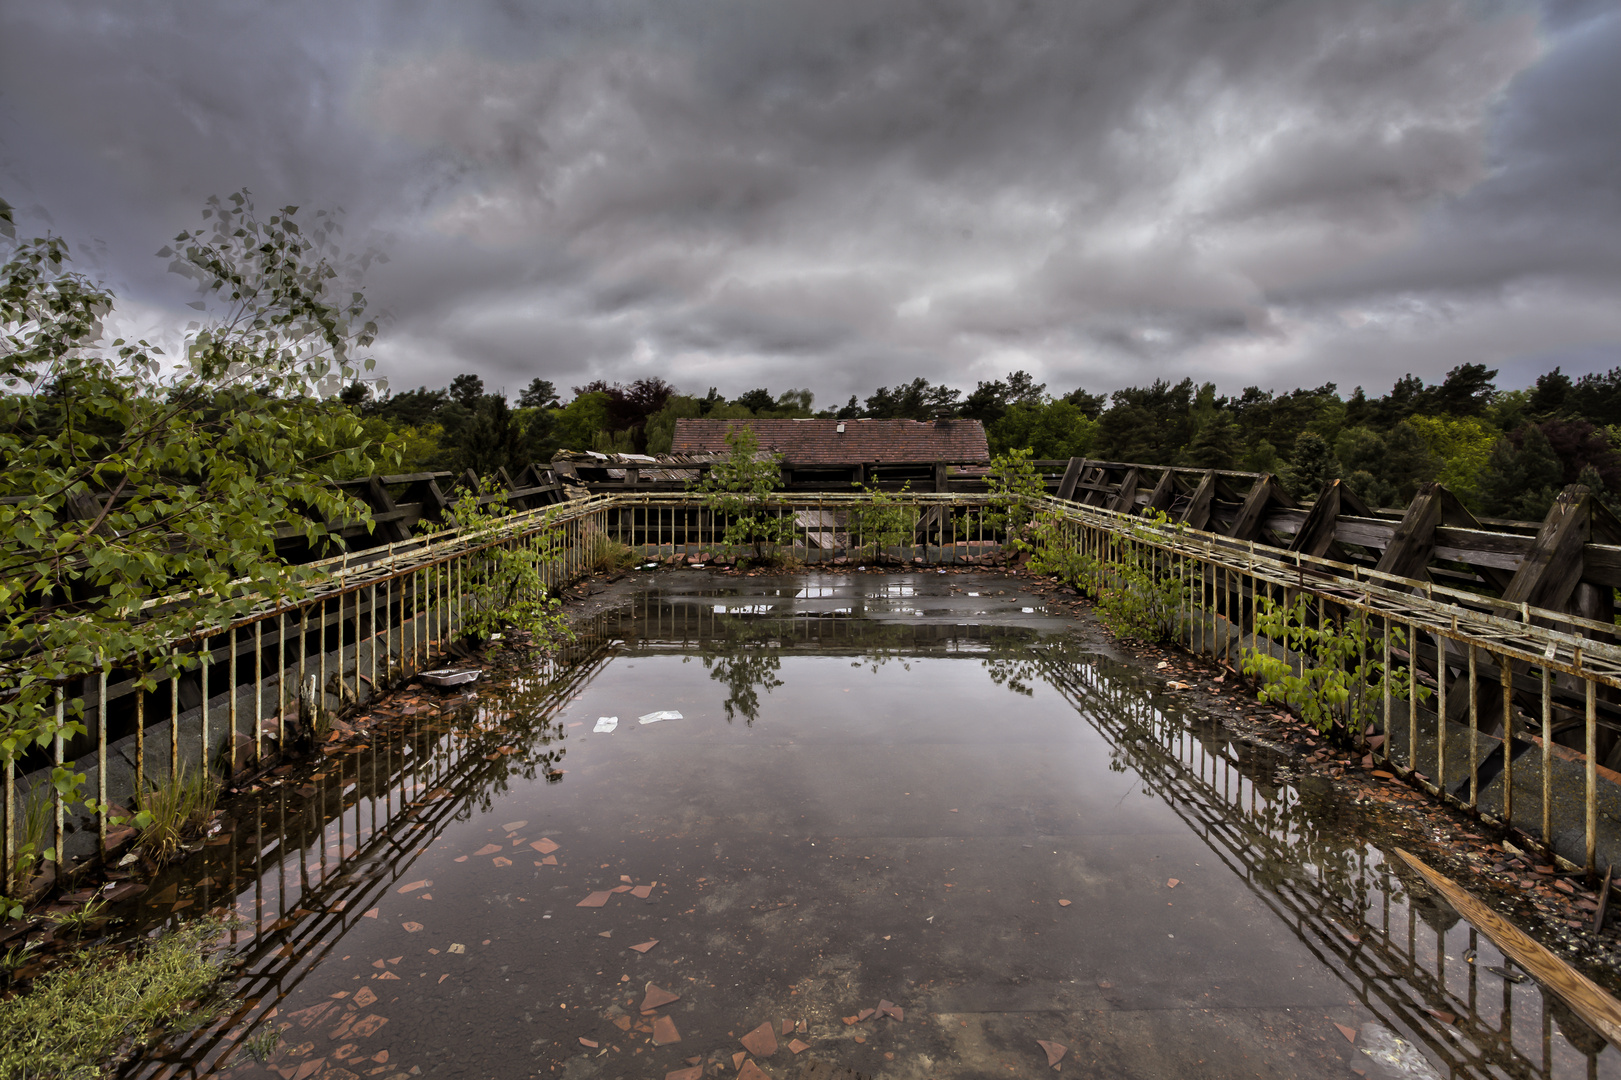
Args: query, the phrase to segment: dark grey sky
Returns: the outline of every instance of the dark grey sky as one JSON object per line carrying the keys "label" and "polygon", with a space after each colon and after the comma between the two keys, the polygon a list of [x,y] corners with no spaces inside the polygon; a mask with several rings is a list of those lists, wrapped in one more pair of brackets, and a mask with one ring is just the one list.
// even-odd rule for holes
{"label": "dark grey sky", "polygon": [[1408,370],[1432,380],[1462,361],[1500,366],[1502,386],[1523,385],[1555,363],[1578,373],[1621,363],[1621,4],[1492,0],[928,0],[597,0],[544,3],[118,2],[0,0],[0,189],[31,224],[54,227],[128,300],[135,328],[156,331],[189,315],[151,252],[195,217],[205,196],[249,186],[261,205],[343,206],[354,238],[385,234],[392,261],[371,276],[369,293],[395,316],[376,352],[393,388],[442,384],[465,369],[513,392],[537,374],[560,384],[661,375],[686,390],[811,387],[822,405],[919,375],[964,387],[1024,367],[1055,390],[1105,390],[1162,376],[1283,389],[1331,381],[1381,392]]}

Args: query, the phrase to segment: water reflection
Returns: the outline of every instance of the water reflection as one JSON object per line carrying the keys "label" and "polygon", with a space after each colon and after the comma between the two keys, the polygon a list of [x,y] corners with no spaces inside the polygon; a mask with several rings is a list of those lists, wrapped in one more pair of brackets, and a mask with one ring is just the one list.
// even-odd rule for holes
{"label": "water reflection", "polygon": [[[427,877],[420,864],[431,843],[456,824],[491,812],[507,792],[542,783],[568,785],[570,722],[565,712],[615,661],[669,654],[700,664],[724,691],[724,715],[753,726],[770,696],[794,680],[784,658],[838,656],[875,671],[925,658],[977,662],[993,685],[1029,700],[1043,687],[1054,687],[1102,737],[1112,770],[1133,776],[1137,795],[1169,807],[1185,826],[1374,1018],[1357,1034],[1373,1074],[1404,1052],[1419,1052],[1445,1076],[1550,1076],[1616,1074],[1617,1054],[1532,982],[1511,982],[1488,969],[1512,966],[1446,906],[1409,882],[1356,832],[1356,823],[1325,786],[1297,779],[1276,754],[1234,739],[1222,726],[1176,712],[1141,671],[1102,658],[1053,627],[992,626],[943,615],[905,621],[849,615],[878,599],[903,598],[927,611],[937,598],[914,582],[878,589],[823,584],[717,606],[713,593],[668,596],[651,593],[599,618],[568,655],[511,684],[448,700],[426,694],[397,708],[398,722],[361,751],[330,756],[313,775],[294,774],[234,807],[235,830],[153,885],[131,911],[141,929],[203,910],[228,909],[243,919],[236,945],[246,964],[240,987],[245,1005],[231,1017],[166,1045],[124,1070],[129,1075],[205,1076],[225,1070],[245,1038],[291,1021],[277,1009],[335,954],[386,896]],[[395,1058],[378,1076],[411,1075],[412,1061]]]}
{"label": "water reflection", "polygon": [[986,661],[1009,682],[1038,676],[1063,690],[1083,716],[1111,740],[1118,766],[1139,775],[1144,790],[1165,801],[1342,982],[1386,1030],[1416,1044],[1450,1076],[1553,1076],[1617,1072],[1617,1056],[1593,1030],[1528,978],[1519,984],[1489,970],[1509,971],[1514,966],[1455,912],[1380,851],[1347,831],[1341,807],[1326,784],[1284,781],[1283,761],[1272,752],[1237,740],[1220,724],[1161,709],[1141,673],[1053,643],[1034,657]]}

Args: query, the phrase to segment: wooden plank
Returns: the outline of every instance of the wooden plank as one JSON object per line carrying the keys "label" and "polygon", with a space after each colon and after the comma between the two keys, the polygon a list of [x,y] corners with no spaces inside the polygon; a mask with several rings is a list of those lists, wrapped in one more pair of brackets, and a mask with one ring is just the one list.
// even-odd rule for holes
{"label": "wooden plank", "polygon": [[1395,853],[1415,871],[1461,915],[1493,942],[1497,948],[1559,997],[1591,1027],[1621,1050],[1621,1004],[1600,987],[1473,896],[1456,883],[1404,850],[1397,848]]}
{"label": "wooden plank", "polygon": [[1264,474],[1256,481],[1246,496],[1228,535],[1234,539],[1247,542],[1259,539],[1270,511],[1276,508],[1293,508],[1293,502],[1272,474]]}
{"label": "wooden plank", "polygon": [[1066,467],[1058,488],[1057,497],[1062,500],[1068,501],[1073,500],[1075,488],[1086,465],[1085,459],[1071,457]]}
{"label": "wooden plank", "polygon": [[1335,545],[1335,525],[1338,515],[1342,493],[1342,483],[1336,479],[1325,483],[1317,499],[1310,508],[1303,523],[1291,542],[1289,550],[1316,557],[1326,557]]}
{"label": "wooden plank", "polygon": [[1212,469],[1200,480],[1179,520],[1192,529],[1205,529],[1210,519],[1212,501],[1216,488],[1216,475]]}
{"label": "wooden plank", "polygon": [[1106,504],[1108,509],[1129,513],[1134,511],[1140,479],[1140,471],[1134,467],[1127,471],[1113,495]]}
{"label": "wooden plank", "polygon": [[1435,550],[1435,532],[1442,518],[1441,484],[1431,483],[1420,487],[1401,521],[1396,527],[1376,566],[1377,571],[1403,577],[1424,580],[1427,576],[1427,568]]}
{"label": "wooden plank", "polygon": [[1375,519],[1342,513],[1335,525],[1335,539],[1341,543],[1349,543],[1382,551],[1389,545],[1398,523],[1384,519]]}
{"label": "wooden plank", "polygon": [[1173,503],[1176,493],[1174,470],[1166,468],[1162,470],[1161,476],[1148,498],[1145,508],[1148,512],[1157,511],[1167,511]]}
{"label": "wooden plank", "polygon": [[1506,602],[1565,611],[1582,576],[1583,550],[1590,536],[1592,496],[1586,489],[1577,484],[1563,490],[1552,506],[1529,552],[1502,595]]}

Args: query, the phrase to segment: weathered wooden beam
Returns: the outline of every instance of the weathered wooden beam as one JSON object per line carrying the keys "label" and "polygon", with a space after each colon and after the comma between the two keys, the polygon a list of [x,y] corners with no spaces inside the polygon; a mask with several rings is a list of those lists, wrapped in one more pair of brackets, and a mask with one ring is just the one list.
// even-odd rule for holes
{"label": "weathered wooden beam", "polygon": [[1294,502],[1273,475],[1269,473],[1258,478],[1244,499],[1237,516],[1228,533],[1233,539],[1246,542],[1260,539],[1263,531],[1263,522],[1273,508],[1294,508]]}
{"label": "weathered wooden beam", "polygon": [[1176,491],[1174,472],[1171,468],[1164,468],[1159,480],[1150,494],[1145,510],[1151,513],[1155,511],[1168,511],[1175,499]]}
{"label": "weathered wooden beam", "polygon": [[1068,501],[1073,500],[1076,486],[1086,465],[1085,459],[1071,457],[1066,467],[1058,488],[1057,497],[1062,500]]}
{"label": "weathered wooden beam", "polygon": [[1553,504],[1529,552],[1502,595],[1504,601],[1516,605],[1523,604],[1556,610],[1568,610],[1572,596],[1582,578],[1585,546],[1591,536],[1594,500],[1587,488],[1573,484],[1563,490]]}
{"label": "weathered wooden beam", "polygon": [[1107,509],[1128,513],[1135,509],[1135,502],[1140,480],[1140,471],[1134,467],[1126,472],[1117,489],[1107,503]]}
{"label": "weathered wooden beam", "polygon": [[1325,483],[1316,500],[1307,512],[1305,519],[1290,544],[1289,550],[1315,557],[1326,557],[1335,546],[1335,527],[1343,493],[1343,486],[1340,480],[1330,480]]}
{"label": "weathered wooden beam", "polygon": [[1435,533],[1442,519],[1445,498],[1451,494],[1438,483],[1429,483],[1419,489],[1389,541],[1375,567],[1377,571],[1407,578],[1424,579],[1435,549]]}
{"label": "weathered wooden beam", "polygon": [[1490,939],[1494,945],[1564,1001],[1584,1021],[1617,1048],[1621,1048],[1621,1005],[1605,991],[1449,879],[1398,847],[1395,852],[1461,915]]}
{"label": "weathered wooden beam", "polygon": [[1193,492],[1188,505],[1180,516],[1178,521],[1194,529],[1204,529],[1209,521],[1211,513],[1211,505],[1216,489],[1216,473],[1211,469],[1200,481]]}

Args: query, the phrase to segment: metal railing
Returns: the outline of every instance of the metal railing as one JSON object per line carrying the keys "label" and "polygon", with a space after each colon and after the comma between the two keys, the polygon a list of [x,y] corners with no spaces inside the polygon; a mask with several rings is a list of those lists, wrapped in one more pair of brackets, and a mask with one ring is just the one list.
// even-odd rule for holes
{"label": "metal railing", "polygon": [[[611,497],[595,497],[512,515],[485,529],[426,536],[312,564],[319,577],[305,596],[290,602],[267,601],[230,625],[203,628],[175,651],[152,691],[139,686],[145,672],[134,666],[108,665],[55,688],[53,705],[59,724],[77,697],[91,747],[88,756],[74,758],[59,734],[44,761],[22,757],[24,783],[19,784],[18,758],[4,765],[4,892],[10,896],[19,887],[19,855],[25,847],[58,852],[52,872],[106,853],[111,815],[70,804],[50,781],[53,771],[64,766],[85,774],[85,786],[100,804],[125,801],[143,790],[154,766],[174,777],[184,768],[212,768],[228,775],[263,755],[267,738],[278,738],[299,711],[335,715],[409,679],[460,632],[469,613],[467,592],[488,574],[487,552],[499,546],[549,546],[540,568],[543,585],[555,589],[581,578],[592,567],[593,547],[604,539]],[[151,604],[184,602],[171,596]]]}
{"label": "metal railing", "polygon": [[[1023,503],[1044,525],[1014,546],[1081,556],[1093,591],[1121,586],[1120,568],[1148,557],[1157,574],[1175,575],[1188,586],[1176,633],[1182,645],[1237,664],[1245,648],[1290,657],[1260,631],[1257,617],[1267,602],[1308,597],[1320,620],[1367,617],[1384,667],[1409,673],[1407,700],[1393,700],[1388,683],[1378,709],[1379,759],[1442,798],[1522,831],[1553,850],[1573,816],[1582,824],[1573,862],[1597,868],[1601,804],[1621,820],[1621,785],[1599,784],[1599,746],[1621,728],[1621,650],[1612,625],[1318,558],[1297,555],[1048,497]],[[4,767],[5,891],[13,892],[17,852],[24,843],[56,847],[61,859],[106,852],[107,817],[78,813],[80,843],[70,843],[65,800],[41,784],[55,765],[85,770],[99,800],[142,788],[153,763],[177,771],[185,761],[235,772],[301,700],[334,713],[400,682],[461,632],[469,589],[488,569],[484,553],[499,545],[555,543],[558,557],[543,568],[547,587],[567,586],[590,570],[604,541],[625,544],[641,558],[707,558],[726,553],[726,520],[699,494],[602,495],[511,516],[481,533],[428,536],[314,564],[324,578],[308,596],[291,603],[268,602],[231,626],[202,629],[190,645],[191,666],[144,692],[135,683],[141,672],[108,666],[57,692],[59,712],[75,696],[83,700],[90,755],[73,760],[60,738],[20,792],[15,760]],[[997,496],[898,492],[785,494],[764,501],[758,511],[780,523],[784,540],[774,551],[807,564],[869,562],[934,565],[988,562],[1010,553],[1006,521],[1014,502]],[[19,836],[23,822],[41,820],[21,801],[44,790],[51,803],[44,837]],[[1581,727],[1581,753],[1555,746],[1556,731]],[[1515,766],[1530,748],[1540,749],[1539,770]],[[117,728],[127,729],[118,756],[108,754]],[[1420,701],[1420,684],[1434,691],[1435,708]]]}

